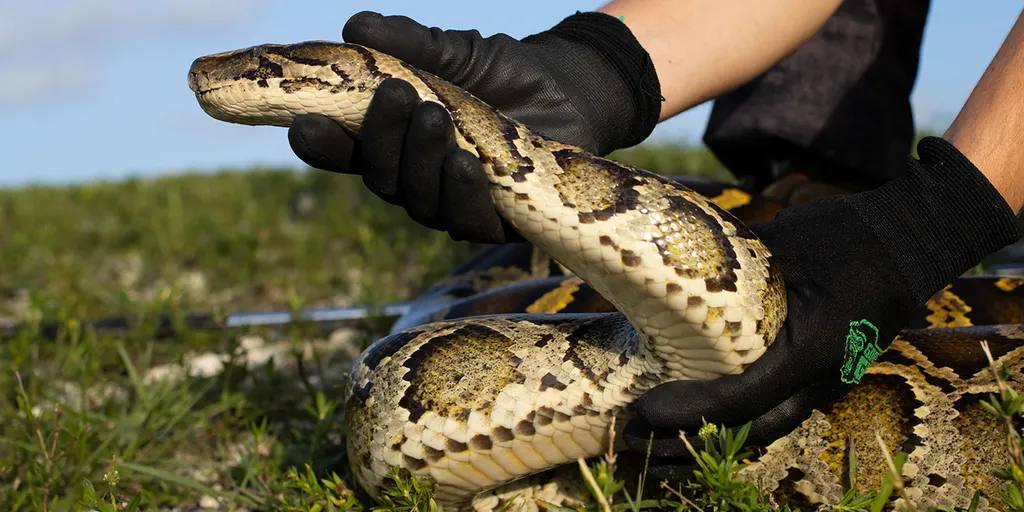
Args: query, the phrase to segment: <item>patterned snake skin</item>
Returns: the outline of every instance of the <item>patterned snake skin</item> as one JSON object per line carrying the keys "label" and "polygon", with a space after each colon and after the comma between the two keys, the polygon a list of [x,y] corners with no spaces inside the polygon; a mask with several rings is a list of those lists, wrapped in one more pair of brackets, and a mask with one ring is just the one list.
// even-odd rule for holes
{"label": "patterned snake skin", "polygon": [[[354,366],[347,418],[349,458],[359,484],[374,495],[393,471],[433,483],[436,500],[447,509],[506,507],[514,495],[528,508],[536,507],[529,496],[559,503],[575,493],[566,479],[539,483],[524,477],[603,452],[613,417],[622,425],[634,398],[663,380],[713,377],[738,372],[764,352],[785,317],[784,287],[765,247],[724,208],[676,182],[600,158],[538,136],[454,86],[376,51],[353,45],[317,42],[286,46],[268,45],[197,59],[188,79],[203,109],[215,118],[238,123],[286,126],[298,114],[319,113],[332,117],[356,136],[375,88],[389,76],[409,81],[424,100],[440,102],[453,115],[458,145],[478,156],[484,164],[498,211],[544,254],[578,277],[548,279],[551,288],[527,307],[489,313],[526,313],[444,320],[451,308],[435,311],[429,324],[406,320],[407,329],[377,341],[362,354]],[[938,503],[966,504],[968,487],[991,487],[987,473],[973,470],[989,463],[982,449],[973,450],[976,459],[963,460],[963,428],[984,424],[997,437],[997,428],[962,398],[995,389],[982,368],[967,376],[933,362],[911,332],[898,340],[861,386],[845,400],[891,412],[877,426],[890,445],[910,452],[909,488]],[[842,410],[817,412],[792,434],[771,445],[747,474],[768,491],[827,502],[838,500],[845,450],[854,445],[866,467],[872,458],[860,440],[862,420],[842,422]],[[1003,363],[1020,366],[1016,330],[1001,332],[1009,345],[995,347]],[[568,314],[572,296],[585,288],[603,306]],[[946,336],[977,362],[977,356],[962,342],[972,335],[958,331]],[[929,334],[927,346],[943,346],[942,334]],[[992,334],[985,328],[974,337]]]}
{"label": "patterned snake skin", "polygon": [[[769,446],[756,448],[760,458],[743,473],[776,501],[808,510],[841,501],[849,473],[849,453],[854,452],[859,463],[855,484],[862,493],[879,487],[886,467],[874,435],[878,431],[891,451],[909,454],[904,476],[906,493],[921,507],[966,508],[976,490],[982,491],[981,510],[1001,508],[1000,483],[991,472],[1007,463],[1005,427],[978,405],[998,389],[978,342],[988,341],[997,365],[1007,371],[1011,387],[1024,390],[1024,277],[960,277],[928,301],[914,320],[848,396],[808,415],[801,426]],[[487,250],[425,293],[395,327],[400,330],[432,322],[476,316],[522,312],[547,314],[615,311],[615,307],[593,289],[538,250],[524,243]],[[770,220],[784,205],[726,185],[684,178],[684,184],[749,222]],[[563,504],[574,505],[565,497],[586,493],[557,478],[539,479],[488,497],[490,506],[501,506],[518,492]]]}

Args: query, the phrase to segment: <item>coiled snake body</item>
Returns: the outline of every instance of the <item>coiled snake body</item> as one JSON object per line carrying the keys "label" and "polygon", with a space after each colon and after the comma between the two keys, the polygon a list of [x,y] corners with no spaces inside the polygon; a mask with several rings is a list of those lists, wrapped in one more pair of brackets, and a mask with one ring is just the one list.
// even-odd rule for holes
{"label": "coiled snake body", "polygon": [[775,335],[785,313],[782,283],[764,246],[732,216],[697,194],[656,175],[592,156],[581,150],[544,139],[456,87],[383,54],[357,46],[328,43],[308,43],[290,46],[265,46],[199,59],[189,75],[203,108],[216,118],[251,124],[288,125],[295,115],[314,112],[330,116],[356,135],[376,86],[389,76],[410,82],[424,100],[440,102],[452,115],[458,145],[480,157],[490,180],[492,195],[501,215],[526,237],[609,298],[625,315],[491,317],[431,325],[383,338],[363,353],[353,371],[353,399],[349,409],[349,453],[361,485],[373,491],[393,467],[434,482],[436,499],[445,504],[462,504],[480,491],[577,459],[602,453],[610,423],[639,393],[664,380],[706,378],[737,372],[760,355]]}
{"label": "coiled snake body", "polygon": [[613,418],[623,420],[636,396],[657,384],[671,379],[705,379],[738,372],[761,355],[775,336],[786,313],[783,282],[766,249],[737,219],[701,195],[662,177],[587,154],[580,149],[545,139],[451,84],[373,50],[343,43],[312,42],[286,46],[268,45],[200,58],[193,65],[188,80],[203,109],[215,118],[237,123],[287,126],[297,114],[318,113],[332,117],[356,137],[375,88],[389,76],[409,81],[423,100],[439,102],[453,116],[457,144],[480,158],[490,181],[491,193],[500,214],[529,240],[608,299],[618,313],[484,316],[417,326],[377,341],[360,356],[352,369],[352,393],[347,407],[348,453],[357,480],[372,494],[378,492],[392,470],[432,482],[438,502],[450,508],[498,506],[500,492],[482,493],[578,458],[602,454]]}

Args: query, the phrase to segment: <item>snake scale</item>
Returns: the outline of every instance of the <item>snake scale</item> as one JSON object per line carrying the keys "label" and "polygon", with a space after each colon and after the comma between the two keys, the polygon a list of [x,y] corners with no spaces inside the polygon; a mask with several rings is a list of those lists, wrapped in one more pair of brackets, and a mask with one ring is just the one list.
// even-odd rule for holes
{"label": "snake scale", "polygon": [[[346,417],[349,460],[358,483],[371,494],[379,493],[393,471],[429,482],[439,503],[447,509],[506,507],[510,499],[534,509],[529,497],[566,502],[574,492],[564,480],[537,482],[526,477],[603,452],[614,420],[623,425],[635,397],[659,383],[674,379],[706,379],[740,371],[765,351],[786,315],[783,282],[765,247],[726,209],[672,180],[601,158],[539,136],[451,84],[371,49],[342,43],[312,42],[289,45],[265,45],[196,59],[188,80],[203,109],[217,119],[246,124],[287,126],[297,114],[318,113],[330,116],[356,137],[375,88],[389,76],[410,82],[423,100],[441,103],[453,117],[457,145],[481,158],[498,212],[540,251],[576,276],[557,281],[547,293],[588,288],[610,305],[601,312],[569,313],[548,303],[521,314],[478,316],[412,325],[369,346],[354,364]],[[857,399],[863,389],[871,407],[889,410],[895,434],[880,426],[894,446],[910,447],[911,488],[942,503],[966,504],[972,488],[991,484],[971,479],[967,462],[953,468],[952,441],[962,440],[956,418],[975,417],[958,410],[958,397],[995,389],[983,368],[968,376],[926,362],[919,344],[901,339],[846,402]],[[845,458],[840,455],[854,442],[857,421],[837,425],[835,414],[817,412],[794,432],[771,445],[747,474],[767,490],[826,502],[836,499]],[[998,354],[1004,364],[1020,365],[1019,341],[1012,341]],[[913,423],[912,435],[900,437],[907,422]],[[1006,340],[1024,338],[1006,330]]]}

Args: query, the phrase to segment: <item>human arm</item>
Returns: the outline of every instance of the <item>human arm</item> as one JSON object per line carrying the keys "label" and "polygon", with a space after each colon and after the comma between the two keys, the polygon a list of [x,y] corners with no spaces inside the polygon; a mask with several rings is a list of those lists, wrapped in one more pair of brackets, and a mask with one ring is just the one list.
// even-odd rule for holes
{"label": "human arm", "polygon": [[1024,206],[1024,127],[1024,12],[1016,22],[960,112],[943,136],[973,162],[1000,193],[1014,211],[1019,212]]}
{"label": "human arm", "polygon": [[840,4],[840,0],[782,0],[771,2],[752,0],[719,1],[709,0],[616,0],[602,7],[600,11],[622,19],[650,55],[662,86],[664,100],[659,119],[666,119],[739,86],[760,74],[788,55],[817,31]]}

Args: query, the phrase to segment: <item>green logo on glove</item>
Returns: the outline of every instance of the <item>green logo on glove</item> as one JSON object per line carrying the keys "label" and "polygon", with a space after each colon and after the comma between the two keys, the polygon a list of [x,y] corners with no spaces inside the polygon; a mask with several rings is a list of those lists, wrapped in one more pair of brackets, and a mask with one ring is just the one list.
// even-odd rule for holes
{"label": "green logo on glove", "polygon": [[882,352],[882,348],[878,344],[879,331],[876,326],[864,319],[850,322],[850,329],[846,339],[844,363],[841,369],[841,379],[845,384],[857,384],[866,372],[868,367],[873,363]]}

